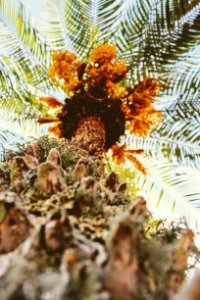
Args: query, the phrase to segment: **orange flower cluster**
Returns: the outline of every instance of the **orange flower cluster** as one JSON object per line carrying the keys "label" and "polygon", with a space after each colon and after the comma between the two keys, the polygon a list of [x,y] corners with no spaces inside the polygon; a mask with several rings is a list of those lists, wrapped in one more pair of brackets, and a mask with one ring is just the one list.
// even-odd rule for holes
{"label": "orange flower cluster", "polygon": [[[52,127],[49,127],[49,131],[52,132],[55,136],[60,137],[61,137],[61,133],[59,129],[60,119],[57,117],[49,116],[45,116],[47,117],[44,117],[37,119],[37,122],[40,124],[45,124],[52,123],[56,124]],[[38,99],[48,107],[54,110],[55,110],[56,113],[60,112],[63,108],[64,105],[55,98],[53,97],[41,97]]]}
{"label": "orange flower cluster", "polygon": [[153,100],[153,96],[157,95],[158,89],[158,82],[154,79],[148,78],[143,81],[139,83],[135,87],[132,92],[128,97],[126,102],[122,104],[122,108],[126,116],[128,123],[128,128],[130,132],[141,137],[145,138],[151,130],[155,129],[162,119],[162,113],[155,110],[152,104]]}
{"label": "orange flower cluster", "polygon": [[58,123],[57,121],[57,125],[55,125],[49,128],[49,132],[53,133],[56,137],[60,138],[62,135],[61,130],[59,128]]}
{"label": "orange flower cluster", "polygon": [[137,150],[132,149],[130,150],[126,149],[126,144],[125,144],[121,146],[117,145],[112,146],[111,151],[112,149],[112,157],[114,161],[118,164],[124,163],[126,159],[127,159],[132,162],[133,165],[141,172],[145,175],[147,173],[145,168],[140,161],[136,158],[134,154],[140,154],[144,152],[142,149],[135,149]]}
{"label": "orange flower cluster", "polygon": [[112,157],[114,161],[118,164],[124,163],[125,161],[125,156],[126,144],[125,144],[121,146],[117,145],[113,145],[111,149],[112,151]]}
{"label": "orange flower cluster", "polygon": [[106,85],[108,89],[107,94],[108,92],[108,97],[114,99],[120,99],[126,96],[127,95],[127,91],[126,87],[122,86],[123,85],[113,83],[112,81],[108,80],[106,84]]}
{"label": "orange flower cluster", "polygon": [[85,83],[89,90],[92,88],[95,89],[97,88],[107,94],[107,96],[115,99],[119,96],[121,97],[124,93],[125,88],[121,86],[116,84],[124,78],[127,72],[127,68],[124,60],[117,61],[115,58],[118,49],[114,46],[108,45],[99,45],[90,53],[87,69],[85,63],[79,60],[75,54],[68,51],[64,51],[58,50],[53,52],[53,62],[50,68],[48,73],[49,77],[53,78],[56,83],[61,85],[66,92],[76,91],[82,87],[84,83],[82,78],[84,73],[86,78]]}
{"label": "orange flower cluster", "polygon": [[43,124],[52,123],[59,122],[59,118],[47,116],[48,117],[44,117],[37,119],[37,121],[38,123]]}
{"label": "orange flower cluster", "polygon": [[127,68],[124,60],[118,60],[118,62],[115,58],[117,52],[117,48],[115,46],[107,45],[98,45],[92,52],[89,58],[90,64],[87,69],[88,81],[89,86],[103,88],[101,87],[107,88],[108,91],[110,82],[112,82],[113,85],[118,82],[122,80],[125,76],[127,72]]}
{"label": "orange flower cluster", "polygon": [[60,102],[54,97],[40,97],[39,100],[47,105],[47,106],[52,108],[53,109],[62,108],[63,106],[64,105]]}
{"label": "orange flower cluster", "polygon": [[60,84],[66,92],[74,91],[75,90],[79,89],[82,85],[82,81],[80,77],[82,77],[80,75],[84,66],[84,63],[79,60],[78,60],[77,56],[69,51],[65,50],[66,51],[57,50],[53,52],[53,63],[48,72],[49,77],[53,78],[56,84]]}
{"label": "orange flower cluster", "polygon": [[125,145],[121,146],[114,145],[125,130],[125,126],[133,134],[145,138],[151,130],[155,129],[162,119],[162,113],[154,109],[153,102],[153,97],[157,95],[158,91],[158,81],[154,79],[148,78],[140,82],[132,88],[125,85],[122,82],[126,75],[128,70],[125,61],[116,59],[117,49],[114,45],[109,45],[103,44],[95,47],[92,51],[86,63],[78,59],[76,55],[68,51],[62,51],[58,50],[53,52],[53,61],[49,71],[49,75],[56,83],[61,85],[66,92],[71,92],[70,97],[72,101],[68,101],[63,105],[52,97],[43,97],[39,99],[50,107],[56,110],[61,110],[60,113],[55,112],[56,118],[47,117],[39,119],[38,122],[43,123],[48,122],[56,122],[55,126],[49,130],[60,137],[70,138],[73,134],[76,126],[79,122],[81,117],[93,114],[98,114],[104,124],[107,131],[106,136],[107,136],[106,149],[112,146],[113,158],[117,163],[122,163],[128,158],[139,170],[145,174],[146,170],[134,155],[142,151],[140,150],[127,150]]}
{"label": "orange flower cluster", "polygon": [[103,44],[94,48],[89,57],[89,61],[93,63],[97,63],[100,65],[105,63],[109,63],[111,61],[115,58],[117,51],[117,50],[116,46],[104,44]]}
{"label": "orange flower cluster", "polygon": [[145,138],[149,133],[151,131],[155,129],[161,121],[162,119],[162,113],[155,111],[155,109],[153,108],[148,108],[150,109],[145,109],[142,113],[134,118],[133,117],[128,125],[128,128],[130,132],[140,137]]}

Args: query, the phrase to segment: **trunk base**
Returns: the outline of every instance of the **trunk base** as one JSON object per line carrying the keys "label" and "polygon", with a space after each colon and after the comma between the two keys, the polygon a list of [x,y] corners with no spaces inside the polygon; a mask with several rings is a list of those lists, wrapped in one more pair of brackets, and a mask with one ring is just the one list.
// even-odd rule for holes
{"label": "trunk base", "polygon": [[75,145],[79,146],[79,147],[88,151],[90,155],[94,155],[103,153],[103,151],[105,144],[105,129],[104,125],[98,116],[90,116],[83,119],[82,119],[72,139],[72,143]]}

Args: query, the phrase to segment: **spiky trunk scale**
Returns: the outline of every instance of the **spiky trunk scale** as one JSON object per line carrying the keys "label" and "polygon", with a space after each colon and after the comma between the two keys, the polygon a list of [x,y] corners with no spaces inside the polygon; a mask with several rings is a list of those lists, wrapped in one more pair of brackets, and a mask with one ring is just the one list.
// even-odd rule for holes
{"label": "spiky trunk scale", "polygon": [[[126,193],[125,186],[119,182],[117,174],[112,172],[109,176],[104,173],[99,174],[94,156],[88,155],[87,151],[76,145],[80,145],[94,154],[101,153],[105,139],[105,131],[100,119],[87,117],[79,125],[74,135],[73,142],[64,142],[40,140],[18,156],[10,156],[4,166],[2,176],[4,192],[0,193],[0,267],[3,262],[9,265],[9,269],[0,270],[3,275],[0,279],[0,294],[2,300],[21,299],[30,300],[28,286],[33,295],[41,294],[41,298],[31,297],[35,299],[43,299],[47,288],[45,284],[52,279],[52,297],[48,299],[69,300],[77,299],[85,300],[85,295],[89,295],[87,299],[109,299],[111,294],[113,300],[119,299],[119,294],[123,300],[144,299],[147,293],[152,300],[169,300],[167,294],[176,292],[176,278],[185,279],[185,263],[192,241],[192,235],[190,231],[186,231],[179,239],[174,234],[177,228],[164,229],[158,229],[158,234],[153,234],[147,237],[145,232],[149,230],[148,215],[145,199],[140,198],[130,207],[130,203],[133,198]],[[126,210],[120,217],[118,215],[109,234],[110,219]],[[14,223],[12,212],[9,208],[11,202],[16,213]],[[12,179],[8,180],[9,170],[12,170]],[[179,271],[173,269],[175,261]],[[15,239],[8,238],[10,231]],[[170,248],[173,255],[167,255]],[[14,289],[12,293],[10,297],[10,289]],[[12,253],[4,254],[15,249]],[[21,209],[25,209],[26,215]],[[12,222],[6,222],[12,218]],[[180,250],[184,255],[180,256]]]}
{"label": "spiky trunk scale", "polygon": [[[50,291],[53,295],[49,299],[65,300],[105,299],[144,300],[148,293],[150,300],[170,300],[168,293],[175,294],[185,276],[186,261],[192,242],[192,235],[190,231],[181,234],[182,238],[177,238],[178,228],[158,228],[158,233],[146,236],[149,230],[148,215],[145,199],[140,198],[131,206],[132,196],[126,192],[126,186],[119,182],[117,174],[112,172],[109,176],[99,171],[99,167],[96,163],[96,155],[102,152],[105,141],[105,131],[100,119],[96,117],[85,117],[78,127],[74,134],[73,141],[40,140],[26,149],[21,153],[10,155],[2,171],[2,183],[4,192],[0,193],[0,294],[2,300],[21,299],[36,299],[41,300],[46,297],[46,291]],[[114,216],[118,217],[109,231],[110,221]],[[175,261],[178,270],[174,270]],[[177,278],[182,280],[176,284]],[[10,209],[11,202],[14,209]],[[119,217],[119,213],[126,211]],[[13,223],[13,211],[15,216]],[[183,256],[178,255],[183,252]],[[25,209],[24,213],[21,208]]]}

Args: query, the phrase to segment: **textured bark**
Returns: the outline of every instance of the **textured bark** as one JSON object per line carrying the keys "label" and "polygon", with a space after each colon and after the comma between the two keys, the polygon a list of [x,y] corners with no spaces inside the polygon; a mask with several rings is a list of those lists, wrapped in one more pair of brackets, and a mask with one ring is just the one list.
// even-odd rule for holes
{"label": "textured bark", "polygon": [[77,130],[75,132],[74,138],[72,139],[72,143],[88,151],[91,155],[96,154],[102,154],[105,144],[105,129],[104,125],[100,119],[99,117],[94,116],[90,116],[83,119],[82,119],[78,126]]}
{"label": "textured bark", "polygon": [[145,199],[140,197],[136,200],[126,189],[126,183],[120,181],[118,175],[113,172],[106,174],[102,169],[103,162],[96,157],[102,154],[105,141],[105,131],[103,125],[98,117],[86,117],[78,126],[72,141],[58,141],[48,137],[44,137],[20,152],[9,154],[1,169],[0,176],[1,183],[0,202],[0,300],[11,300],[15,299],[26,300],[72,300],[76,299],[85,300],[91,299],[102,300],[172,300],[170,295],[174,296],[185,278],[185,271],[187,267],[187,259],[193,244],[193,236],[191,231],[172,225],[169,229],[161,222],[151,225]]}

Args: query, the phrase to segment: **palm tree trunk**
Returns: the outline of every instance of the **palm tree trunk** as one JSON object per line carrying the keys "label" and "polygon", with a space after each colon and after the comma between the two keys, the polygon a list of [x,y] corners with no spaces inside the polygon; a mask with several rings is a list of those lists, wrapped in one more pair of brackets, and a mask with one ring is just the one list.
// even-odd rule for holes
{"label": "palm tree trunk", "polygon": [[[175,294],[185,278],[185,270],[187,266],[187,259],[193,244],[193,233],[189,230],[181,232],[179,227],[163,228],[155,222],[158,232],[154,232],[149,221],[149,216],[145,200],[141,197],[130,206],[134,196],[126,192],[126,184],[120,182],[116,173],[112,172],[108,176],[103,170],[99,173],[99,160],[103,166],[102,160],[98,159],[102,154],[105,148],[105,128],[100,118],[96,116],[87,116],[82,119],[74,133],[73,138],[68,142],[44,137],[21,152],[10,155],[2,166],[0,182],[2,189],[0,196],[0,295],[2,300],[25,299],[45,299],[47,290],[53,296],[47,299],[66,300],[104,299],[145,300],[148,293],[149,299],[170,300],[168,294]],[[111,217],[117,217],[110,231]]]}
{"label": "palm tree trunk", "polygon": [[98,116],[89,116],[82,119],[76,131],[72,140],[72,143],[87,151],[92,155],[102,154],[105,144],[105,128],[103,123]]}

